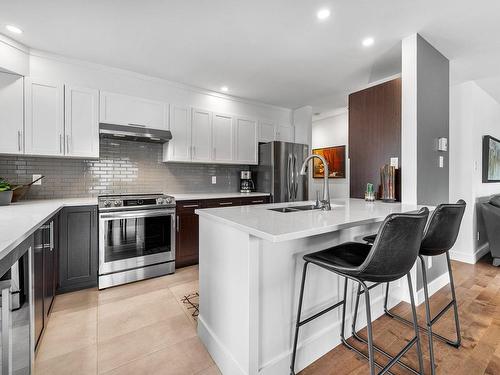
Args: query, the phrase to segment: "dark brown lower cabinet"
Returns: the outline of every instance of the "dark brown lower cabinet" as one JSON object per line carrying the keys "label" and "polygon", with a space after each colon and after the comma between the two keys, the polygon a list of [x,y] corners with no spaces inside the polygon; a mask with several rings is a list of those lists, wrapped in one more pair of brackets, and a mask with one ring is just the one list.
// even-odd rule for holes
{"label": "dark brown lower cabinet", "polygon": [[256,197],[231,198],[203,200],[181,201],[177,202],[176,211],[176,268],[197,264],[199,259],[199,220],[195,210],[201,208],[208,208],[227,207],[245,205],[262,204],[269,203],[269,196]]}
{"label": "dark brown lower cabinet", "polygon": [[73,291],[97,286],[98,258],[98,253],[97,206],[82,206],[78,207],[68,207],[63,209],[60,214],[59,259],[59,268],[58,293]]}
{"label": "dark brown lower cabinet", "polygon": [[199,227],[198,215],[195,214],[195,210],[202,207],[200,201],[182,201],[177,203],[176,212],[176,268],[184,267],[198,263],[198,252],[199,240],[198,225]]}

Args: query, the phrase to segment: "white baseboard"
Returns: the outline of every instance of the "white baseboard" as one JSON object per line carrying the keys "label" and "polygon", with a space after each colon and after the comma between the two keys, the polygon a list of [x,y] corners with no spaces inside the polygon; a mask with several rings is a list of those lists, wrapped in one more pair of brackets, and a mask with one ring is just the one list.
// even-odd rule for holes
{"label": "white baseboard", "polygon": [[247,373],[243,370],[227,348],[223,345],[211,329],[205,323],[202,316],[199,314],[198,319],[197,331],[199,337],[203,343],[220,370],[222,374],[247,375]]}
{"label": "white baseboard", "polygon": [[[429,283],[428,287],[429,297],[430,297],[439,290],[443,287],[447,285],[449,282],[449,276],[448,272],[447,272],[442,275],[438,277],[434,280]],[[423,288],[417,291],[416,304],[419,305],[424,302],[424,292]]]}
{"label": "white baseboard", "polygon": [[[328,352],[341,343],[340,338],[341,322],[332,319],[333,323],[320,331],[304,340],[299,342],[297,353],[296,370],[297,373]],[[246,370],[242,368],[236,360],[220,341],[213,332],[206,324],[202,316],[198,316],[198,335],[219,368],[222,374],[239,375],[247,375]],[[272,359],[261,365],[258,371],[258,375],[265,375],[288,374],[291,357],[291,350],[282,353],[276,356]],[[372,300],[371,309],[373,321],[383,314],[384,295]],[[366,326],[366,321],[364,309],[361,304],[359,312],[357,328],[360,329]],[[349,305],[346,315],[345,337],[350,337],[352,314],[349,310]]]}
{"label": "white baseboard", "polygon": [[470,264],[474,264],[486,254],[488,253],[489,249],[489,245],[490,244],[486,243],[480,247],[473,253],[467,253],[459,251],[450,251],[450,255],[451,259],[457,261]]}

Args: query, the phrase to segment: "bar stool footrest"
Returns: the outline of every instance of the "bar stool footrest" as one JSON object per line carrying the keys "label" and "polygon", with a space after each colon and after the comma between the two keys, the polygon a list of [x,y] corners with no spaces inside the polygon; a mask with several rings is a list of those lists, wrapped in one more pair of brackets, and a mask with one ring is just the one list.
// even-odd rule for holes
{"label": "bar stool footrest", "polygon": [[[431,327],[451,308],[456,301],[455,300],[451,300],[435,317],[431,319],[431,324],[430,322]],[[386,309],[385,310],[385,314],[392,318],[397,320],[406,325],[413,327],[413,323],[409,320]],[[460,348],[460,344],[457,340],[453,341],[435,332],[432,332],[432,336],[435,337],[445,343],[456,348]],[[418,325],[419,329],[424,333],[428,334],[427,328],[420,325]]]}

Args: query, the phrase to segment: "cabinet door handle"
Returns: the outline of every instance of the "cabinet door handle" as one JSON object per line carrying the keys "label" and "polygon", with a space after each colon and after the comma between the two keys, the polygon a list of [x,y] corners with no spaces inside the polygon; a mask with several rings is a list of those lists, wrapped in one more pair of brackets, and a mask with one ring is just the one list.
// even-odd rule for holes
{"label": "cabinet door handle", "polygon": [[213,151],[213,159],[216,159],[216,149],[214,146]]}
{"label": "cabinet door handle", "polygon": [[63,154],[63,135],[61,134],[59,134],[59,140],[60,150],[60,154]]}
{"label": "cabinet door handle", "polygon": [[21,130],[18,130],[18,151],[22,151],[22,134]]}
{"label": "cabinet door handle", "polygon": [[180,216],[176,215],[176,231],[179,232],[180,226],[179,221],[179,217]]}
{"label": "cabinet door handle", "polygon": [[2,283],[1,298],[2,303],[1,314],[1,318],[2,320],[1,325],[2,333],[1,331],[2,351],[2,374],[12,374],[12,329],[11,312],[12,304],[11,299],[10,284],[9,280],[6,284]]}
{"label": "cabinet door handle", "polygon": [[134,123],[128,123],[129,126],[143,127],[144,129],[146,126],[146,125]]}
{"label": "cabinet door handle", "polygon": [[194,146],[192,146],[192,157],[195,158],[196,156],[196,147]]}
{"label": "cabinet door handle", "polygon": [[54,245],[55,241],[54,240],[54,221],[51,221],[50,224],[50,251],[53,251],[55,246]]}

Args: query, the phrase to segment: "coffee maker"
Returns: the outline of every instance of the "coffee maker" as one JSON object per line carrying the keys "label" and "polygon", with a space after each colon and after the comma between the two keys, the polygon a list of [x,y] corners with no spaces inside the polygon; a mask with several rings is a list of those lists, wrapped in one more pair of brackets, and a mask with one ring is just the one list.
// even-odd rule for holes
{"label": "coffee maker", "polygon": [[243,193],[249,193],[253,191],[254,189],[254,183],[251,178],[251,171],[241,171],[240,174],[240,192]]}

